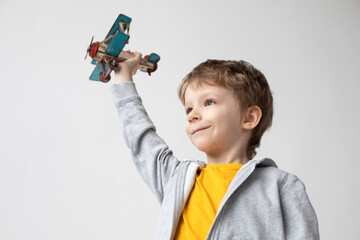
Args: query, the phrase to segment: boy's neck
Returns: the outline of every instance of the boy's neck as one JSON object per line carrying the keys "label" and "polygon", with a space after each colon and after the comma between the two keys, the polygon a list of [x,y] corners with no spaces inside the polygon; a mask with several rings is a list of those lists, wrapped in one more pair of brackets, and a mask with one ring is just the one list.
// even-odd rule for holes
{"label": "boy's neck", "polygon": [[222,152],[220,153],[206,153],[207,157],[207,163],[210,164],[214,164],[233,163],[239,163],[243,164],[243,165],[247,163],[249,159],[247,157],[246,152],[242,154],[235,153],[229,152]]}

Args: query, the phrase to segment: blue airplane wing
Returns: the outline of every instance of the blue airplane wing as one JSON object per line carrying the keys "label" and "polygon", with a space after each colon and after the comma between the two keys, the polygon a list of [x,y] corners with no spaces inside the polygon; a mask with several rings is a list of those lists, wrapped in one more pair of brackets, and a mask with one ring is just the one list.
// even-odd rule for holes
{"label": "blue airplane wing", "polygon": [[[100,72],[102,72],[102,65],[99,61],[99,64],[98,62],[94,70],[89,78],[90,80],[99,81],[100,81],[99,76]],[[106,71],[107,69],[107,65],[105,65]]]}
{"label": "blue airplane wing", "polygon": [[[127,15],[119,14],[118,18],[116,20],[110,30],[108,34],[106,35],[105,40],[108,36],[113,35],[117,32],[121,32],[120,26],[120,22],[124,22],[125,23],[130,24],[132,20],[131,18],[126,16]],[[127,29],[126,25],[124,28],[124,31],[128,30]]]}
{"label": "blue airplane wing", "polygon": [[106,50],[105,53],[117,57],[120,53],[128,41],[129,37],[130,36],[126,34],[120,31],[120,32],[115,33],[115,35],[112,40],[110,44]]}
{"label": "blue airplane wing", "polygon": [[111,35],[115,36],[113,38],[108,40],[106,43],[109,44],[109,45],[105,53],[112,55],[116,57],[118,56],[128,41],[130,36],[125,33],[126,32],[121,31],[120,25],[121,23],[125,23],[123,26],[123,30],[126,31],[129,25],[125,25],[131,23],[132,19],[126,16],[127,15],[120,14],[114,23],[109,32],[105,38],[106,39]]}

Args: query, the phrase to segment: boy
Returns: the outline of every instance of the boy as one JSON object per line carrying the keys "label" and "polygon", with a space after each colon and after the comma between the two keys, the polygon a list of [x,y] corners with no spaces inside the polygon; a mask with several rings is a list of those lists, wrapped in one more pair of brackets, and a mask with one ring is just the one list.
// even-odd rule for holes
{"label": "boy", "polygon": [[134,57],[120,64],[120,70],[115,73],[116,82],[111,89],[123,128],[125,140],[131,151],[136,167],[145,181],[159,200],[161,207],[156,239],[319,239],[318,226],[315,212],[307,196],[303,183],[295,176],[278,169],[271,159],[252,159],[256,153],[255,149],[259,146],[262,134],[271,124],[273,111],[272,96],[266,79],[262,73],[246,62],[209,60],[201,64],[185,77],[179,88],[179,97],[184,105],[187,116],[186,131],[192,143],[201,151],[206,152],[207,164],[201,161],[189,160],[180,161],[176,159],[164,141],[156,134],[155,129],[145,110],[131,78],[142,55],[134,52]]}

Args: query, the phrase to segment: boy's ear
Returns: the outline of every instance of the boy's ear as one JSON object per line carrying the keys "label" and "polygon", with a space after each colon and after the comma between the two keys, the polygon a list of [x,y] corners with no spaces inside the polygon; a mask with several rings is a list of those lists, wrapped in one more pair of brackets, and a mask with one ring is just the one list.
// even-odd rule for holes
{"label": "boy's ear", "polygon": [[258,124],[259,123],[262,116],[262,112],[260,108],[258,106],[254,105],[252,106],[250,106],[244,113],[244,119],[242,123],[242,125],[243,129],[247,130],[251,130],[255,128]]}

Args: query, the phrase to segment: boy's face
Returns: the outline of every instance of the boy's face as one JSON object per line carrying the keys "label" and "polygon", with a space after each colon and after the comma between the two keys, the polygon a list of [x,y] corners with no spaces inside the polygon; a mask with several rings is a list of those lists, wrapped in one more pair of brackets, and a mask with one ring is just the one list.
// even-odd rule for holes
{"label": "boy's face", "polygon": [[185,95],[185,110],[187,114],[186,132],[193,144],[201,151],[208,153],[221,153],[238,147],[242,143],[241,138],[243,132],[242,125],[243,118],[241,112],[238,102],[232,91],[223,87],[204,83],[200,86],[190,84],[186,90]]}

